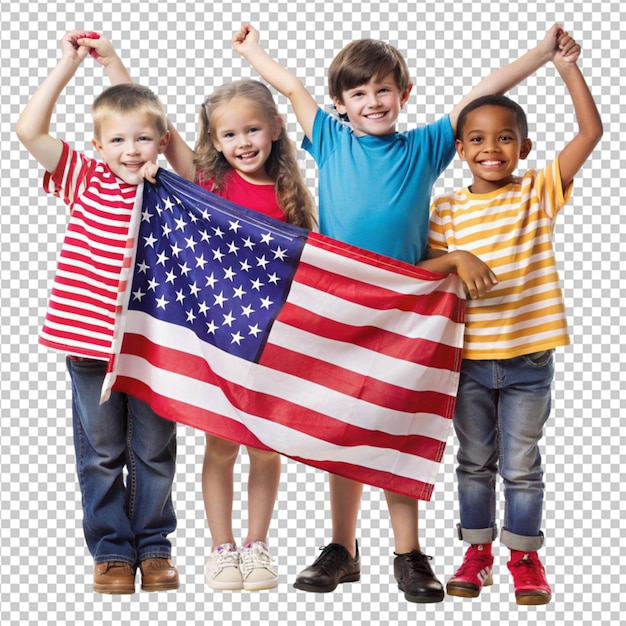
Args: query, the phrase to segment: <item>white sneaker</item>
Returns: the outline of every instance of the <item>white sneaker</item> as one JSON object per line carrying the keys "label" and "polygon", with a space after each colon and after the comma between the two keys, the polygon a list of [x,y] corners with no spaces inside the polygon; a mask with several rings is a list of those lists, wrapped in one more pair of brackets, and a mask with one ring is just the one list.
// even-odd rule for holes
{"label": "white sneaker", "polygon": [[261,541],[255,541],[247,544],[240,550],[240,561],[241,571],[243,578],[243,588],[248,591],[270,589],[277,587],[279,580],[276,569],[271,563],[275,560],[271,556],[265,543]]}
{"label": "white sneaker", "polygon": [[243,589],[243,582],[242,573],[240,569],[240,562],[239,553],[233,544],[228,543],[219,545],[216,549],[212,551],[207,561],[205,569],[205,582],[210,588],[218,590],[236,590]]}

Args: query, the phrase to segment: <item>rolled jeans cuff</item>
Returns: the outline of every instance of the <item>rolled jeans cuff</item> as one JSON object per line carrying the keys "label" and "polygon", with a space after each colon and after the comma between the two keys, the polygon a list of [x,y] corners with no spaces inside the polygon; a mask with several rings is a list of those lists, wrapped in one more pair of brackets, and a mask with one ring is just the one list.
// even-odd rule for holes
{"label": "rolled jeans cuff", "polygon": [[493,542],[497,536],[498,531],[496,526],[482,529],[468,529],[462,528],[460,524],[457,524],[457,528],[458,538],[472,545],[488,544]]}
{"label": "rolled jeans cuff", "polygon": [[538,536],[529,536],[517,535],[505,529],[502,530],[500,540],[503,545],[512,550],[527,552],[534,552],[540,549],[544,543],[544,536],[541,531]]}

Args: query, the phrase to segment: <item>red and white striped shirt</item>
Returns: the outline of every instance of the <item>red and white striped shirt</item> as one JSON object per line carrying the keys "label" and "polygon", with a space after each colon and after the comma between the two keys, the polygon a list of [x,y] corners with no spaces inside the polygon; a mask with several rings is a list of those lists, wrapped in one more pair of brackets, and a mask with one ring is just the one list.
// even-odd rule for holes
{"label": "red and white striped shirt", "polygon": [[130,221],[137,194],[138,187],[124,182],[113,174],[106,164],[77,152],[64,142],[61,158],[54,173],[46,172],[43,181],[45,191],[62,199],[70,207],[70,217],[49,299],[47,313],[40,335],[40,343],[50,348],[63,351],[71,355],[107,360],[111,358],[115,318],[122,269],[130,263],[132,252],[128,239]]}

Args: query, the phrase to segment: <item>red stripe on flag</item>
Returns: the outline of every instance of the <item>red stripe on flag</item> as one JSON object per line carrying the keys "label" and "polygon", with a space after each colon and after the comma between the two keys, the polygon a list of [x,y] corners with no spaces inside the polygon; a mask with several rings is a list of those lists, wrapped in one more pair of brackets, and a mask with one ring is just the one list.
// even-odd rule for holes
{"label": "red stripe on flag", "polygon": [[307,239],[307,246],[314,247],[328,251],[335,255],[354,260],[360,263],[374,264],[390,272],[415,279],[431,282],[438,277],[443,279],[445,274],[438,274],[403,262],[395,259],[359,248],[343,242],[339,242],[327,236],[314,232],[310,232]]}
{"label": "red stripe on flag", "polygon": [[450,412],[451,400],[449,395],[428,391],[415,391],[375,379],[321,360],[274,345],[267,344],[259,364],[280,371],[297,376],[339,392],[348,394],[356,398],[394,410],[412,413],[422,412],[451,417]]}
{"label": "red stripe on flag", "polygon": [[[175,422],[200,430],[205,430],[206,425],[210,423],[214,435],[221,438],[238,442],[243,445],[266,450],[271,450],[242,425],[223,416],[187,403],[172,399],[153,390],[146,384],[134,378],[119,376],[115,384],[116,391],[130,394],[152,406],[159,406],[165,419],[172,419],[168,416],[176,416]],[[323,471],[337,474],[356,481],[368,484],[384,484],[393,485],[393,491],[409,497],[430,500],[434,486],[429,483],[400,476],[391,473],[353,464],[333,461],[319,461],[293,456],[292,459]]]}
{"label": "red stripe on flag", "polygon": [[426,294],[402,294],[348,277],[333,273],[326,269],[319,268],[301,261],[295,281],[332,295],[336,295],[345,300],[351,301],[363,306],[374,308],[380,310],[394,310],[410,312],[414,312],[424,316],[437,315],[444,315],[456,323],[463,321],[463,307],[459,305],[459,300],[457,294],[438,291],[431,292]]}
{"label": "red stripe on flag", "polygon": [[276,320],[322,337],[362,347],[388,356],[431,367],[447,369],[460,358],[461,350],[456,348],[422,338],[412,338],[370,326],[358,326],[345,324],[322,316],[288,302],[284,306]]}
{"label": "red stripe on flag", "polygon": [[[123,340],[122,353],[141,357],[157,368],[210,384],[221,389],[235,409],[254,415],[337,445],[357,447],[361,445],[396,450],[439,462],[446,443],[416,434],[395,435],[377,430],[370,430],[344,422],[271,394],[250,389],[242,389],[241,385],[222,378],[213,371],[205,359],[185,352],[167,348],[150,341],[141,335],[126,333]],[[200,428],[215,435],[213,421],[207,421]],[[180,414],[175,420],[186,424],[186,417]],[[166,416],[161,407],[153,405],[158,414]],[[272,406],[271,415],[267,416],[267,406]],[[224,435],[226,439],[237,440],[231,435]]]}

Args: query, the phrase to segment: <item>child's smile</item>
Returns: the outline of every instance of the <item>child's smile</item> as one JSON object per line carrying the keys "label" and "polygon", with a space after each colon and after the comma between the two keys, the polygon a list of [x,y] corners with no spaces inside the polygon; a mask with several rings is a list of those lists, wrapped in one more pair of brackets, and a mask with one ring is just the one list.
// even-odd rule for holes
{"label": "child's smile", "polygon": [[272,149],[272,142],[277,139],[280,129],[276,130],[256,104],[242,98],[236,98],[227,104],[221,105],[213,114],[212,129],[212,140],[215,147],[235,170],[245,179],[256,184],[272,183],[267,174],[265,166]]}
{"label": "child's smile", "polygon": [[515,113],[503,106],[489,105],[475,109],[468,114],[463,131],[463,135],[456,143],[459,155],[468,165],[473,175],[472,192],[481,194],[492,192],[518,179],[514,174],[520,159],[526,158],[532,146],[529,139],[521,137]]}
{"label": "child's smile", "polygon": [[336,100],[335,104],[339,113],[347,116],[354,133],[358,136],[370,135],[383,136],[395,132],[397,119],[402,108],[407,100],[411,87],[411,85],[402,93],[397,86],[393,72],[381,78],[375,77],[369,80],[366,84],[344,91],[341,102]]}

